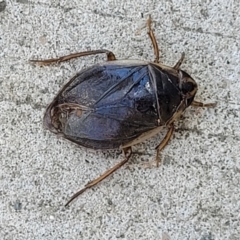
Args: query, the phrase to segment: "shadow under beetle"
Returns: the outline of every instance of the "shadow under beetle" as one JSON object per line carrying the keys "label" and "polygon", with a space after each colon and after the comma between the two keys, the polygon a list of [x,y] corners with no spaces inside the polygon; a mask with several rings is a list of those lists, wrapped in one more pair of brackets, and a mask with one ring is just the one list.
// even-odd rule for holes
{"label": "shadow under beetle", "polygon": [[131,147],[155,135],[161,131],[163,127],[168,127],[168,131],[165,137],[156,148],[157,152],[156,161],[159,166],[159,153],[168,143],[173,133],[174,127],[174,122],[183,112],[189,105],[200,107],[211,107],[215,105],[214,103],[205,104],[193,100],[197,91],[197,85],[191,76],[179,68],[184,60],[184,52],[179,61],[172,67],[166,66],[159,63],[159,49],[153,32],[151,26],[151,18],[149,17],[147,24],[149,29],[148,34],[153,45],[155,57],[154,62],[135,60],[116,60],[115,56],[112,52],[105,50],[85,51],[54,59],[42,60],[30,60],[41,65],[45,65],[53,63],[58,63],[79,57],[104,53],[107,55],[107,62],[95,65],[79,72],[63,87],[47,108],[44,118],[44,124],[50,131],[62,136],[71,141],[83,146],[94,149],[122,149],[125,159],[96,179],[88,183],[84,188],[73,195],[67,203],[66,206],[74,199],[85,191],[98,183],[114,172],[128,161],[132,153]]}

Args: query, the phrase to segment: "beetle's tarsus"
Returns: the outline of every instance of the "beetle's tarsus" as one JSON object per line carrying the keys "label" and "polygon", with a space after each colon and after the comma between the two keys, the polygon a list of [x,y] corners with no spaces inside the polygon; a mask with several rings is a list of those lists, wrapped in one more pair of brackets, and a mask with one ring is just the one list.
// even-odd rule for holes
{"label": "beetle's tarsus", "polygon": [[57,63],[57,64],[62,62],[67,61],[71,59],[81,57],[90,55],[94,55],[104,53],[107,55],[107,61],[112,61],[116,60],[114,53],[108,50],[104,50],[104,49],[102,50],[98,50],[86,51],[72,54],[64,56],[57,58],[48,59],[44,60],[29,60],[30,62],[35,63],[41,66],[46,65],[52,64],[53,63]]}
{"label": "beetle's tarsus", "polygon": [[51,59],[47,59],[49,60],[29,60],[30,63],[36,64],[40,66],[44,66],[49,65],[53,62],[48,61]]}
{"label": "beetle's tarsus", "polygon": [[147,21],[148,30],[148,34],[151,40],[154,50],[155,59],[154,61],[155,63],[159,63],[159,50],[157,42],[153,31],[151,27],[151,23],[152,23],[151,19],[151,15],[149,15],[149,17]]}
{"label": "beetle's tarsus", "polygon": [[201,102],[195,101],[194,100],[191,104],[192,106],[197,107],[215,107],[216,105],[216,103],[208,103],[206,104]]}
{"label": "beetle's tarsus", "polygon": [[185,56],[185,53],[183,52],[180,59],[178,61],[174,66],[173,68],[177,70],[179,70],[181,65],[184,60]]}
{"label": "beetle's tarsus", "polygon": [[94,186],[103,180],[114,172],[126,163],[130,159],[132,152],[131,146],[127,148],[123,149],[123,153],[125,158],[123,158],[125,159],[110,169],[108,170],[103,174],[97,178],[92,181],[91,181],[82,189],[73,195],[70,199],[65,205],[66,206],[68,206],[70,202],[71,202],[80,195],[88,189]]}

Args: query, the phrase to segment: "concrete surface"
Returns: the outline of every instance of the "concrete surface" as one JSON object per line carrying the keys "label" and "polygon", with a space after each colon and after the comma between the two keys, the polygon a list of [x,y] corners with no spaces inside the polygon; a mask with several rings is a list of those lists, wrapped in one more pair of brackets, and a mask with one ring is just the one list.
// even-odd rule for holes
{"label": "concrete surface", "polygon": [[[6,2],[6,8],[1,7],[0,18],[0,143],[0,239],[181,239],[197,239],[202,240],[223,239],[240,240],[240,155],[239,151],[240,133],[239,117],[240,113],[240,37],[240,3],[236,1],[213,0],[209,1],[158,0],[124,1],[107,0],[99,1],[41,0],[36,1],[20,0]],[[128,164],[97,186],[83,194],[66,209],[64,205],[71,195],[87,183],[121,160],[121,152],[104,152],[91,150],[79,147],[44,130],[42,126],[42,118],[46,107],[64,83],[79,70],[96,62],[103,61],[105,56],[83,58],[52,66],[40,67],[29,64],[28,60],[34,58],[50,58],[84,50],[105,48],[114,51],[117,58],[154,59],[152,47],[144,27],[148,14],[152,15],[156,37],[159,43],[162,63],[173,66],[183,51],[187,54],[182,68],[192,75],[199,84],[199,90],[195,99],[206,102],[218,102],[217,108],[211,109],[203,109],[189,108],[177,124],[173,139],[162,153],[162,165],[158,168],[145,169],[142,164],[154,159],[155,153],[154,148],[161,140],[163,133],[133,148],[137,152]]]}

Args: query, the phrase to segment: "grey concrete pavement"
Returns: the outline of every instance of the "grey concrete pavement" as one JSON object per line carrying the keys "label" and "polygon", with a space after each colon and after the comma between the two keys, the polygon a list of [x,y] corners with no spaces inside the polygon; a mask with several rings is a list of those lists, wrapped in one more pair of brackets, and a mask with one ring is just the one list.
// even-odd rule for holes
{"label": "grey concrete pavement", "polygon": [[[48,1],[41,0],[35,1],[6,1],[6,8],[0,6],[0,160],[0,239],[173,239],[197,239],[202,240],[223,239],[240,240],[240,155],[239,151],[240,141],[240,36],[240,3],[236,1],[213,0],[209,1],[152,1],[148,0],[132,1],[116,1],[112,0],[96,1],[62,1],[58,0]],[[191,107],[177,123],[175,133],[170,143],[161,154],[162,164],[159,168],[146,169],[141,165],[155,158],[155,147],[160,141],[164,133],[134,147],[135,154],[130,162],[104,181],[75,200],[68,208],[63,207],[69,197],[87,183],[121,160],[120,152],[103,152],[86,149],[59,138],[42,128],[42,118],[46,107],[61,87],[65,83],[78,71],[97,62],[104,61],[106,56],[87,57],[52,66],[40,67],[29,64],[28,60],[34,58],[49,58],[86,50],[103,49],[112,50],[118,59],[154,59],[152,47],[145,26],[148,14],[152,14],[154,31],[160,47],[161,61],[167,65],[173,66],[184,51],[187,57],[181,69],[186,70],[200,84],[196,100],[207,102],[217,102],[217,107],[213,109],[199,109]]]}

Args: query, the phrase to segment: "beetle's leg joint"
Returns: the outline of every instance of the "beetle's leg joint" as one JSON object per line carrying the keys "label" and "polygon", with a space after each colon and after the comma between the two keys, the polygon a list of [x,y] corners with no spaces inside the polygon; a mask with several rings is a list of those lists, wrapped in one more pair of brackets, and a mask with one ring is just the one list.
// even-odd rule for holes
{"label": "beetle's leg joint", "polygon": [[112,53],[114,52],[108,52],[107,55],[107,61],[112,61],[116,60],[116,58],[114,54]]}

